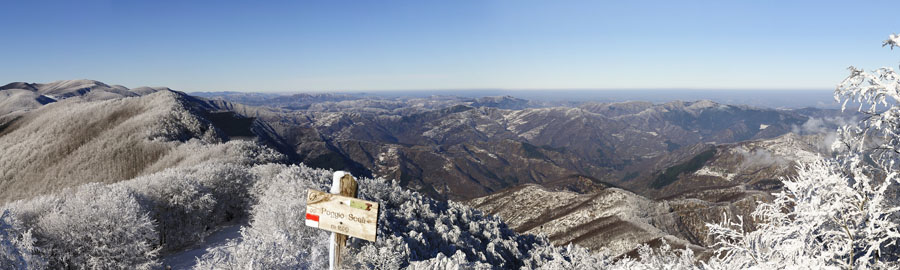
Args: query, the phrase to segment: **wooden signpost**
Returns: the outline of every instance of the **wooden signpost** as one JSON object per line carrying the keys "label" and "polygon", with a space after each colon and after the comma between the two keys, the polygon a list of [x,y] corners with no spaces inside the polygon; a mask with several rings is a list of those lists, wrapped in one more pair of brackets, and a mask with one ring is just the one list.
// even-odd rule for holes
{"label": "wooden signpost", "polygon": [[376,229],[379,205],[378,203],[354,198],[357,194],[357,181],[348,173],[339,170],[333,174],[333,182],[330,193],[313,190],[308,190],[306,218],[305,224],[308,226],[331,231],[331,244],[329,249],[331,270],[339,268],[341,263],[341,254],[346,244],[347,237],[350,236],[370,241],[376,241]]}

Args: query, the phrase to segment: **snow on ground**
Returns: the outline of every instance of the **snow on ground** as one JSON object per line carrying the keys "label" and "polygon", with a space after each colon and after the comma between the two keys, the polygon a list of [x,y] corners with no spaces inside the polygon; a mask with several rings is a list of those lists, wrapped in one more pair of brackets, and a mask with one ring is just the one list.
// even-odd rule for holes
{"label": "snow on ground", "polygon": [[341,113],[324,113],[322,114],[317,116],[321,117],[321,118],[314,122],[316,126],[323,127],[329,127],[342,120],[344,115]]}
{"label": "snow on ground", "polygon": [[540,126],[539,126],[528,131],[520,134],[519,136],[527,139],[528,140],[533,140],[539,135],[541,131],[545,129],[549,124],[544,124]]}
{"label": "snow on ground", "polygon": [[208,248],[210,248],[223,245],[232,239],[236,239],[240,237],[240,229],[244,224],[235,224],[220,228],[220,229],[207,237],[201,242],[180,252],[168,255],[168,256],[162,259],[162,267],[171,266],[171,269],[191,269],[194,267],[197,258],[202,256],[206,253]]}
{"label": "snow on ground", "polygon": [[498,159],[498,157],[494,154],[476,146],[472,145],[473,146],[468,146],[470,150],[474,151],[475,152],[485,154],[490,157],[494,159]]}
{"label": "snow on ground", "polygon": [[736,174],[719,171],[718,169],[714,169],[708,166],[705,166],[699,170],[694,173],[696,175],[701,175],[718,177],[724,179],[728,181],[732,181]]}

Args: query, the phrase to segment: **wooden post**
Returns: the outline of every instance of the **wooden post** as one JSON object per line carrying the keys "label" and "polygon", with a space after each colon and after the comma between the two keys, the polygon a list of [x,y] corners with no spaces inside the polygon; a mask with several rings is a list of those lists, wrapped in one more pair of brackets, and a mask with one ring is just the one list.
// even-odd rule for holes
{"label": "wooden post", "polygon": [[356,198],[358,184],[349,173],[339,171],[334,173],[332,186],[329,193],[311,189],[307,191],[307,208],[304,222],[306,226],[326,230],[332,232],[329,247],[329,269],[340,269],[342,262],[342,258],[348,236],[373,242],[377,240],[377,228],[379,203]]}
{"label": "wooden post", "polygon": [[[356,198],[358,185],[357,182],[350,173],[342,171],[336,171],[333,176],[333,182],[330,193],[353,198]],[[329,261],[330,269],[340,269],[342,261],[342,254],[345,248],[347,239],[347,235],[332,232],[329,251]]]}

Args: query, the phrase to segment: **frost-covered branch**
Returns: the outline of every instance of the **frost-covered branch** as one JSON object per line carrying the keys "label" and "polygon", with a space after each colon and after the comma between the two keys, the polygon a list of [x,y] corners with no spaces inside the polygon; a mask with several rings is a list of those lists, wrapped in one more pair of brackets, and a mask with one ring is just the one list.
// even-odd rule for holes
{"label": "frost-covered branch", "polygon": [[772,202],[761,204],[753,214],[760,222],[756,231],[748,232],[743,230],[742,219],[737,223],[731,222],[726,218],[723,224],[708,224],[711,234],[719,239],[716,247],[718,256],[724,265],[736,265],[742,268],[782,268],[796,266],[815,269],[838,268],[863,269],[897,264],[880,260],[883,248],[900,238],[896,224],[890,217],[900,209],[886,202],[886,189],[897,183],[895,174],[890,175],[887,180],[874,185],[864,176],[850,177],[838,171],[840,166],[832,161],[821,160],[812,164],[805,164],[798,167],[798,177],[784,180],[784,190],[776,194]]}
{"label": "frost-covered branch", "polygon": [[896,34],[891,34],[888,39],[884,41],[883,46],[890,46],[891,50],[892,49],[895,47],[900,47],[900,35]]}

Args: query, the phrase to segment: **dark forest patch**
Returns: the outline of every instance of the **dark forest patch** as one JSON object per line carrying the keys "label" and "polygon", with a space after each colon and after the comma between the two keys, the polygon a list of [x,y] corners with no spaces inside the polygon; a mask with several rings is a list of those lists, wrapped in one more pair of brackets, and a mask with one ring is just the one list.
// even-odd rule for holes
{"label": "dark forest patch", "polygon": [[677,178],[677,177],[683,173],[691,173],[698,170],[709,160],[715,155],[717,149],[713,148],[699,154],[688,161],[668,168],[661,174],[656,177],[650,186],[655,189],[659,189],[673,183]]}

